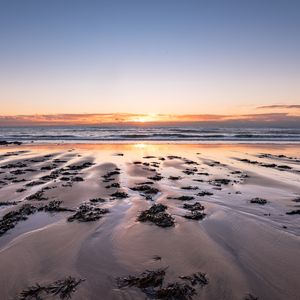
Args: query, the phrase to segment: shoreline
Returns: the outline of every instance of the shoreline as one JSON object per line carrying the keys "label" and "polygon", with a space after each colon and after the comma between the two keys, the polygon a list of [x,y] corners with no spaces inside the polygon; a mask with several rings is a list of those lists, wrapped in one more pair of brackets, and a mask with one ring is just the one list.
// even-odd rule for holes
{"label": "shoreline", "polygon": [[[195,145],[210,144],[216,145],[215,144],[223,145],[228,144],[239,144],[246,145],[257,144],[261,145],[265,144],[272,145],[280,145],[284,144],[291,145],[295,145],[300,144],[300,140],[294,141],[288,141],[280,140],[282,141],[273,140],[267,141],[269,140],[252,140],[254,141],[246,140],[245,141],[239,140],[194,140],[72,140],[68,141],[68,140],[63,141],[59,140],[47,140],[45,141],[17,141],[17,143],[22,143],[19,145],[10,144],[4,145],[0,145],[1,146],[19,146],[24,145],[22,146],[33,145],[49,145],[53,144],[58,145],[64,144],[68,145],[91,144],[112,144],[110,145],[118,144],[122,145],[131,144],[172,144],[187,145],[191,144]],[[7,143],[13,143],[16,141],[10,141]]]}

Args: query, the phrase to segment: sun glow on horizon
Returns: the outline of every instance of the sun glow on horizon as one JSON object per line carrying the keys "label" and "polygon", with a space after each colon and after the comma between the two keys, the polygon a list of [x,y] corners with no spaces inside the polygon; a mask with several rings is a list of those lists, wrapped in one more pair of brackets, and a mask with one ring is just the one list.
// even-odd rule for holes
{"label": "sun glow on horizon", "polygon": [[159,115],[154,113],[151,113],[147,114],[143,114],[139,116],[135,117],[131,120],[129,120],[135,123],[142,123],[153,122],[162,121],[159,117]]}
{"label": "sun glow on horizon", "polygon": [[248,122],[249,124],[264,123],[269,126],[273,121],[279,125],[292,123],[299,126],[300,110],[300,105],[275,105],[271,106],[262,106],[253,109],[253,112],[246,114],[233,114],[229,115],[207,114],[176,114],[166,114],[150,113],[144,114],[122,113],[96,113],[66,114],[24,115],[0,115],[0,126],[16,126],[39,125],[103,125],[108,124],[131,125],[140,126],[156,124],[171,124],[195,123],[210,124],[210,126],[217,126],[217,124],[221,124],[225,125],[229,122],[242,123]]}
{"label": "sun glow on horizon", "polygon": [[132,120],[134,122],[141,123],[145,123],[146,121],[146,119],[142,117],[137,118]]}

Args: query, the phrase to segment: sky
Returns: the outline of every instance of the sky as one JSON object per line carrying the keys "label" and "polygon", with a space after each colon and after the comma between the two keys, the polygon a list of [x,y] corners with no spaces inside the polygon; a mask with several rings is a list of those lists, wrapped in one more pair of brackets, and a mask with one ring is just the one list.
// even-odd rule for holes
{"label": "sky", "polygon": [[70,122],[82,122],[82,115],[87,123],[119,121],[121,115],[131,122],[196,120],[205,121],[209,117],[218,120],[223,117],[230,118],[275,119],[279,122],[291,118],[292,123],[300,114],[300,0],[209,1],[193,0],[110,1],[76,0],[0,0],[0,124],[22,123],[25,119],[29,122],[38,122],[43,119],[62,123],[68,114]]}

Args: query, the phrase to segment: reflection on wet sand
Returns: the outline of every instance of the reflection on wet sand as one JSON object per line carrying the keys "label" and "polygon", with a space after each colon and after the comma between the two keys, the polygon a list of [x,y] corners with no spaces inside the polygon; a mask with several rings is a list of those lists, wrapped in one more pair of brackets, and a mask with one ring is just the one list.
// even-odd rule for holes
{"label": "reflection on wet sand", "polygon": [[0,148],[0,262],[2,273],[0,280],[1,295],[2,299],[40,297],[83,299],[121,299],[255,299],[297,299],[300,291],[298,283],[300,246],[300,221],[298,200],[300,196],[300,154],[297,145],[270,145],[212,144],[143,144],[77,144],[4,146]]}

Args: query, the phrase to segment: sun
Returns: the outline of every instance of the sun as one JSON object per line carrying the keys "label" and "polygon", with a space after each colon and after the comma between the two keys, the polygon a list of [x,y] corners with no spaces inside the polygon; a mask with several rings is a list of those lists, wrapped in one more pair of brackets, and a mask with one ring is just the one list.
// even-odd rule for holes
{"label": "sun", "polygon": [[142,117],[141,117],[134,119],[133,122],[142,123],[143,123],[147,122],[146,118]]}
{"label": "sun", "polygon": [[146,114],[140,115],[132,119],[132,122],[139,123],[143,124],[141,123],[153,122],[157,121],[157,114],[149,113],[150,114]]}

